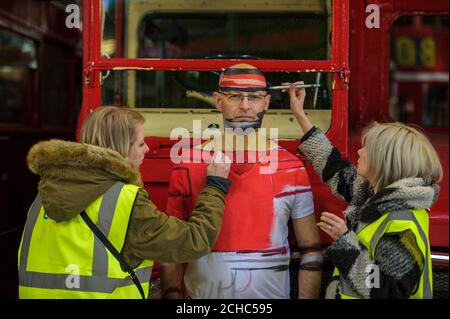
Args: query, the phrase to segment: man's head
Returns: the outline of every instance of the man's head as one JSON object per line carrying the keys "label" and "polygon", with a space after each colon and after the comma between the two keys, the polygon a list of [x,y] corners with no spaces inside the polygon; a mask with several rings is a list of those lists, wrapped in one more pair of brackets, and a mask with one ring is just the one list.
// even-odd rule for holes
{"label": "man's head", "polygon": [[219,90],[213,94],[215,101],[217,110],[223,114],[225,127],[237,128],[238,127],[245,129],[250,127],[257,128],[261,126],[262,121],[265,111],[269,108],[270,96],[266,90],[267,85],[265,77],[259,69],[251,65],[242,63],[230,66],[224,70],[220,77],[219,84]]}

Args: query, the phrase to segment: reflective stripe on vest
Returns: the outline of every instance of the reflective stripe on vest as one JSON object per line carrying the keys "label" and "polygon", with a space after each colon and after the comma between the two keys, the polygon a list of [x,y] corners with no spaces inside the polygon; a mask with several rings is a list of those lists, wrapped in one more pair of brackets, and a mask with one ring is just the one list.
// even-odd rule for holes
{"label": "reflective stripe on vest", "polygon": [[[119,263],[95,236],[82,219],[78,216],[67,222],[58,223],[47,218],[38,194],[29,211],[19,250],[19,298],[140,298],[139,291],[126,272],[122,271]],[[124,243],[131,211],[139,188],[133,185],[128,185],[118,182],[105,193],[85,209],[88,215],[117,249],[121,251]],[[135,271],[142,285],[147,297],[153,261],[145,260]],[[79,266],[79,273],[72,273],[74,265]],[[48,230],[51,235],[43,235]]]}
{"label": "reflective stripe on vest", "polygon": [[[408,210],[392,212],[384,215],[374,222],[368,225],[356,235],[358,239],[368,251],[372,259],[374,259],[375,251],[377,245],[381,237],[386,233],[394,233],[399,231],[395,229],[396,221],[407,221],[411,222],[401,228],[404,230],[409,229],[414,233],[420,250],[424,258],[424,267],[416,291],[408,298],[413,299],[417,298],[432,299],[432,278],[431,257],[428,237],[424,230],[428,228],[428,215],[424,209],[417,209],[412,212]],[[340,275],[341,295],[341,299],[348,299],[361,298],[351,287],[344,278]],[[335,268],[332,276],[339,276],[339,271]],[[417,220],[416,215],[421,217],[421,223]]]}

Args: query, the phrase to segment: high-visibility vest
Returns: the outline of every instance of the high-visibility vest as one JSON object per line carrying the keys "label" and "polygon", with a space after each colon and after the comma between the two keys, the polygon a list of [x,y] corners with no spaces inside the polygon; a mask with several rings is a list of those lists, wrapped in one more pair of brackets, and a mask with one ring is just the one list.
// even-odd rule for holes
{"label": "high-visibility vest", "polygon": [[[48,217],[41,204],[40,196],[38,195],[30,208],[18,253],[19,277],[19,298],[142,298],[138,289],[132,281],[127,272],[122,270],[119,262],[105,247],[79,215],[68,221],[58,223]],[[139,187],[118,182],[85,209],[86,213],[120,253],[124,244],[131,212]],[[141,283],[146,297],[148,296],[149,284],[153,261],[145,260],[134,270]]]}
{"label": "high-visibility vest", "polygon": [[[374,222],[368,225],[357,234],[358,240],[368,251],[372,260],[374,260],[375,253],[377,245],[381,237],[387,233],[399,233],[408,230],[412,231],[415,236],[417,244],[424,258],[424,266],[418,283],[415,288],[414,292],[408,297],[411,299],[432,299],[432,268],[430,248],[428,237],[429,223],[428,212],[424,209],[409,210],[397,211],[385,214]],[[334,268],[333,277],[339,277],[341,288],[340,298],[345,299],[357,299],[362,297],[355,292],[344,278],[340,276],[337,267]],[[377,289],[374,282],[371,281],[376,279],[376,273],[370,274],[373,268],[368,270],[367,276],[372,276],[366,280],[366,284],[374,289]]]}

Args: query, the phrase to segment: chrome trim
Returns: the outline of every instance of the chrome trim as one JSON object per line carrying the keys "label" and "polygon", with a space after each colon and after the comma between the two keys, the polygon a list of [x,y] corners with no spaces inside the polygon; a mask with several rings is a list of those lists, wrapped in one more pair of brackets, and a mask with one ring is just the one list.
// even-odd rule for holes
{"label": "chrome trim", "polygon": [[448,263],[447,264],[449,263],[449,256],[447,255],[438,255],[432,254],[431,257],[432,262]]}
{"label": "chrome trim", "polygon": [[[432,262],[446,263],[447,265],[449,262],[449,256],[447,255],[441,255],[431,254],[431,258]],[[291,252],[291,259],[300,259],[301,255],[299,252]]]}

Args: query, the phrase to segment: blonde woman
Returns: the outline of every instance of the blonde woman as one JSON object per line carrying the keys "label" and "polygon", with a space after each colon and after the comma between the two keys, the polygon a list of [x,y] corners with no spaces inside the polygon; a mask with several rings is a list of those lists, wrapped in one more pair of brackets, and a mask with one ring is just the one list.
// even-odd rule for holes
{"label": "blonde woman", "polygon": [[224,207],[224,197],[230,186],[228,175],[230,164],[226,164],[217,158],[208,167],[207,185],[200,194],[192,217],[185,222],[157,210],[142,186],[139,167],[149,149],[144,140],[144,118],[140,113],[124,108],[104,106],[97,109],[88,116],[81,130],[81,143],[54,140],[41,142],[32,147],[27,158],[29,169],[40,176],[39,193],[28,214],[19,252],[19,298],[147,298],[153,260],[172,262],[187,262],[209,253],[217,238],[220,229]]}
{"label": "blonde woman", "polygon": [[415,129],[400,123],[372,124],[362,134],[362,147],[358,152],[359,157],[356,168],[341,158],[338,150],[332,146],[324,134],[310,122],[303,109],[306,94],[304,89],[300,90],[291,85],[289,90],[291,110],[304,133],[299,150],[313,166],[318,175],[330,186],[334,194],[346,200],[349,205],[344,211],[345,221],[330,212],[322,212],[318,226],[334,240],[333,244],[327,248],[326,255],[335,267],[332,280],[327,288],[326,298],[432,298],[432,272],[428,234],[428,218],[427,209],[435,203],[439,194],[439,187],[436,183],[442,179],[442,168],[436,152],[426,137]]}

